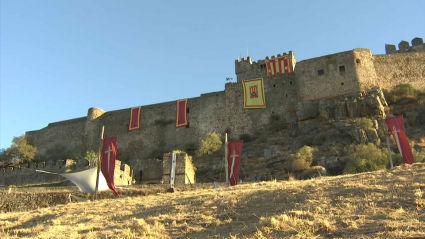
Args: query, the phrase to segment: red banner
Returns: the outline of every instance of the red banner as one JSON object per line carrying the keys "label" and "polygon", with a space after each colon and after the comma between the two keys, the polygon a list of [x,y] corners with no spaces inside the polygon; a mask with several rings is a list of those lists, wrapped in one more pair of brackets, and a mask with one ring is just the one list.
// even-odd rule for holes
{"label": "red banner", "polygon": [[228,165],[229,181],[231,186],[237,185],[238,181],[239,171],[240,171],[241,157],[242,151],[243,141],[236,141],[232,142],[228,142]]}
{"label": "red banner", "polygon": [[128,131],[132,131],[135,130],[140,129],[140,123],[141,111],[141,107],[134,107],[136,108],[131,108],[131,115],[130,120],[129,127]]}
{"label": "red banner", "polygon": [[403,162],[407,164],[412,164],[414,163],[414,159],[411,150],[407,137],[405,133],[405,129],[404,124],[403,115],[398,116],[387,119],[384,119],[389,128],[391,132],[401,154],[403,158]]}
{"label": "red banner", "polygon": [[291,72],[290,62],[289,55],[284,55],[279,57],[268,60],[265,60],[266,67],[267,71],[267,76],[271,76],[277,73],[287,73]]}
{"label": "red banner", "polygon": [[115,188],[114,181],[115,162],[117,153],[117,136],[113,137],[103,139],[102,155],[101,160],[102,158],[101,165],[101,171],[105,178],[109,188],[114,191],[114,192],[119,198],[120,196],[118,193]]}
{"label": "red banner", "polygon": [[188,126],[187,113],[187,108],[188,100],[186,99],[184,100],[178,100],[176,106],[176,128]]}

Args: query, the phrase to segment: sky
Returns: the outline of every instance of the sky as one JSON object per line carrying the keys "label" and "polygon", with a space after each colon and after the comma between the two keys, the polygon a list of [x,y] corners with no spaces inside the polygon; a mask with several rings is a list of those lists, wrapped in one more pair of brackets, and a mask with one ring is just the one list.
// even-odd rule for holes
{"label": "sky", "polygon": [[158,1],[129,0],[125,1],[105,0],[101,1],[85,0],[62,1],[52,0],[0,0],[0,149],[11,146],[12,139],[29,131],[43,129],[48,123],[86,116],[88,108],[96,107],[109,111],[196,97],[204,93],[224,90],[227,77],[236,80],[234,68],[235,60],[248,54],[255,61],[270,56],[292,51],[298,61],[359,48],[370,48],[373,54],[385,54],[385,44],[397,45],[402,40],[410,41],[417,36],[425,39],[425,1],[363,0],[352,1],[326,0],[275,1],[227,0],[202,1],[198,0]]}

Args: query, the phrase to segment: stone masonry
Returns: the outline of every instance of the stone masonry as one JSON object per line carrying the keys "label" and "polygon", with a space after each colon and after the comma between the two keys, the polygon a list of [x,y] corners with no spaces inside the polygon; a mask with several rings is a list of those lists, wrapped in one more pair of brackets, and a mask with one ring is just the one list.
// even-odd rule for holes
{"label": "stone masonry", "polygon": [[[228,132],[230,138],[238,138],[242,134],[251,134],[267,126],[273,117],[289,123],[301,122],[306,118],[299,114],[302,109],[311,109],[310,105],[319,105],[320,101],[339,97],[353,99],[375,87],[390,90],[399,83],[409,83],[420,89],[425,89],[425,51],[421,50],[424,45],[420,38],[414,38],[411,46],[403,42],[399,46],[403,53],[393,52],[389,46],[385,55],[373,55],[369,49],[355,49],[296,62],[294,53],[290,52],[292,72],[267,76],[264,60],[252,61],[250,57],[235,61],[235,72],[237,76],[237,82],[226,83],[224,91],[202,94],[198,97],[188,99],[188,115],[189,127],[176,129],[174,125],[176,108],[176,101],[142,106],[141,123],[141,130],[127,131],[130,118],[130,108],[106,112],[98,108],[90,108],[85,117],[52,123],[39,130],[26,132],[27,141],[38,149],[37,157],[41,158],[48,157],[51,151],[61,150],[66,158],[76,158],[90,150],[97,151],[96,146],[100,144],[101,127],[105,125],[105,136],[118,136],[118,159],[137,164],[137,160],[153,159],[164,153],[177,149],[187,151],[195,145],[200,138],[211,132],[223,133]],[[266,102],[266,109],[244,109],[242,81],[263,77]]]}

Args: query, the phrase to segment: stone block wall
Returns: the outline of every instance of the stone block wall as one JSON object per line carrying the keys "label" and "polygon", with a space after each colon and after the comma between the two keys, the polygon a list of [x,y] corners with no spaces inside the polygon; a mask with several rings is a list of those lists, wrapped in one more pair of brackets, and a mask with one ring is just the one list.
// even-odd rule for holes
{"label": "stone block wall", "polygon": [[147,184],[148,183],[160,183],[162,179],[163,173],[163,164],[162,160],[156,159],[150,159],[144,160],[136,159],[138,160],[133,160],[129,163],[133,166],[132,167],[134,174],[134,178],[137,183]]}
{"label": "stone block wall", "polygon": [[373,57],[374,67],[376,72],[377,78],[377,83],[381,88],[389,90],[393,89],[397,85],[403,83],[408,83],[419,89],[425,89],[425,52],[413,52],[411,53],[397,54],[375,55]]}
{"label": "stone block wall", "polygon": [[[176,162],[175,183],[176,185],[183,184],[194,184],[196,179],[195,178],[195,170],[190,156],[185,153],[176,153]],[[163,175],[162,179],[165,184],[170,184],[171,161],[172,153],[166,153],[163,157]]]}

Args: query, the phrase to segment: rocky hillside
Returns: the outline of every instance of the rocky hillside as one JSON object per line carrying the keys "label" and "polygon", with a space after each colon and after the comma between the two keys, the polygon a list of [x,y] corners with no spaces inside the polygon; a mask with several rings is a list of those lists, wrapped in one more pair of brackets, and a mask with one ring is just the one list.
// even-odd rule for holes
{"label": "rocky hillside", "polygon": [[[425,146],[425,137],[423,137],[425,117],[425,97],[421,95],[416,96],[406,95],[395,100],[390,93],[385,95],[392,98],[387,101],[381,88],[375,88],[370,91],[354,97],[324,99],[317,102],[302,102],[297,105],[296,120],[281,116],[275,116],[270,119],[269,127],[248,135],[242,135],[231,140],[244,140],[240,178],[244,181],[256,181],[289,179],[291,177],[302,179],[310,178],[320,174],[335,175],[342,174],[346,164],[352,157],[350,146],[360,144],[372,143],[381,148],[387,148],[385,134],[388,134],[387,127],[383,122],[383,118],[403,114],[406,127],[406,132],[412,146],[419,151]],[[213,155],[198,157],[194,157],[194,163],[197,168],[197,182],[225,181],[223,158],[224,154],[224,149]],[[305,145],[317,148],[311,167],[307,170],[297,171],[290,170],[287,165],[290,155],[297,152]],[[390,146],[393,151],[398,153],[392,137],[390,137]],[[424,161],[421,157],[415,162]]]}

